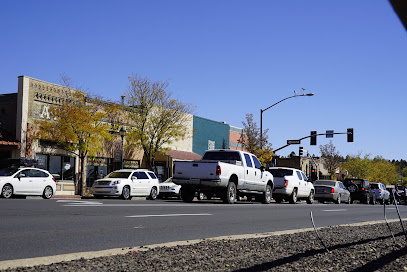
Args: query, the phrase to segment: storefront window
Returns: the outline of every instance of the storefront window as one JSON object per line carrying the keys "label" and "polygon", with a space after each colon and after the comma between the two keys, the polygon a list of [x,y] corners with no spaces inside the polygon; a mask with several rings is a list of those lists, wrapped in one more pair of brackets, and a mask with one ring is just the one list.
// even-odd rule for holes
{"label": "storefront window", "polygon": [[94,181],[101,178],[105,177],[107,175],[107,171],[108,159],[106,158],[89,158],[88,157],[86,171],[87,169],[86,185],[87,187],[91,187]]}
{"label": "storefront window", "polygon": [[61,162],[61,156],[52,155],[50,156],[49,165],[49,169],[48,171],[56,178],[54,179],[60,180],[61,178],[62,171]]}
{"label": "storefront window", "polygon": [[47,170],[54,176],[56,180],[75,180],[75,158],[67,156],[55,155],[40,154],[36,154],[37,163],[36,167]]}

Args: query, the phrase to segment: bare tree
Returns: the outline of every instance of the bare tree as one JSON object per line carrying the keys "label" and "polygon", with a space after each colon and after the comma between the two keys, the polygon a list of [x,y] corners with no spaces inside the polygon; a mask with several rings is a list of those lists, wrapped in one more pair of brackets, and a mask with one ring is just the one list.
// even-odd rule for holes
{"label": "bare tree", "polygon": [[340,165],[342,158],[334,145],[333,144],[331,140],[330,143],[325,145],[320,145],[320,148],[321,158],[323,158],[323,164],[326,169],[327,169],[331,179],[333,179],[336,170]]}
{"label": "bare tree", "polygon": [[127,112],[133,126],[128,137],[128,141],[141,145],[145,155],[149,168],[156,171],[155,162],[157,154],[165,150],[165,145],[187,137],[187,123],[190,117],[192,111],[192,107],[177,100],[172,98],[172,94],[167,90],[169,83],[161,81],[152,81],[136,74],[129,77],[129,85],[126,94],[126,101],[129,108]]}

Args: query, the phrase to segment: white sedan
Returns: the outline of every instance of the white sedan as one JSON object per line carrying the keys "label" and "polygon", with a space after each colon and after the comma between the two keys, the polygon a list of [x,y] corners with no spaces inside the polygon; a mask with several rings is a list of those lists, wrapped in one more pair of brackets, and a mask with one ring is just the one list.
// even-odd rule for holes
{"label": "white sedan", "polygon": [[48,171],[41,169],[29,167],[22,168],[7,168],[0,170],[0,179],[1,197],[5,198],[9,198],[15,195],[37,195],[41,196],[45,199],[50,199],[56,191],[56,183],[55,179]]}
{"label": "white sedan", "polygon": [[92,186],[92,192],[95,198],[99,198],[105,196],[120,196],[122,199],[129,200],[134,196],[145,196],[152,200],[156,199],[159,192],[159,184],[158,179],[153,172],[145,169],[123,169],[112,172],[104,178],[96,180]]}

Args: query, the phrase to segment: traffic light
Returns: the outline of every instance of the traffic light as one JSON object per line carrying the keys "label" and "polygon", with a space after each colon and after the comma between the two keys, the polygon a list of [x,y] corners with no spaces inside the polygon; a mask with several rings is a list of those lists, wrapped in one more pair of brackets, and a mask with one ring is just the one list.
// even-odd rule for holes
{"label": "traffic light", "polygon": [[314,181],[318,179],[316,169],[313,167],[312,166],[311,173],[311,180]]}
{"label": "traffic light", "polygon": [[354,140],[353,135],[353,128],[348,128],[347,131],[347,142],[352,142],[354,141],[353,138]]}
{"label": "traffic light", "polygon": [[310,144],[311,145],[317,145],[317,131],[311,131]]}
{"label": "traffic light", "polygon": [[303,147],[300,146],[299,149],[299,155],[300,157],[303,156]]}

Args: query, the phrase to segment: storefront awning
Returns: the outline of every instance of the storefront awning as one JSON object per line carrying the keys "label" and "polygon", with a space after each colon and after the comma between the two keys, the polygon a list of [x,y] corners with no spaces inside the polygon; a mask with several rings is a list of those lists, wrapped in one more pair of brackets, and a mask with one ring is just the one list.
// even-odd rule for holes
{"label": "storefront awning", "polygon": [[169,150],[171,151],[166,151],[166,154],[170,156],[175,160],[183,160],[187,161],[200,160],[202,156],[196,153],[192,152],[175,150]]}

